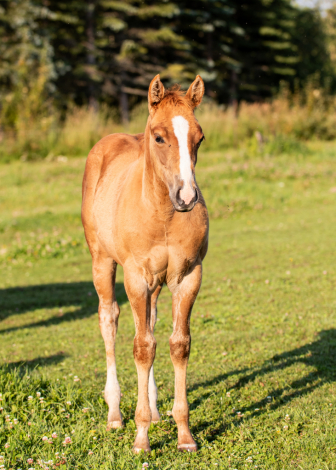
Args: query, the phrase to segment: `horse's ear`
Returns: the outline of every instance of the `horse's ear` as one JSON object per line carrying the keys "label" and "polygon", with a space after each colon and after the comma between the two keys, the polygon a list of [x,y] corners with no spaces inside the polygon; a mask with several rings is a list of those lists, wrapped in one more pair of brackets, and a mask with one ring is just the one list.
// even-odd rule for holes
{"label": "horse's ear", "polygon": [[158,73],[153,79],[150,84],[148,94],[148,105],[150,114],[152,114],[155,109],[157,106],[161,101],[163,99],[165,90],[163,85],[160,79],[160,75]]}
{"label": "horse's ear", "polygon": [[186,94],[186,96],[192,103],[195,109],[201,102],[204,94],[205,88],[204,83],[202,79],[198,74],[196,78],[194,81],[190,86]]}

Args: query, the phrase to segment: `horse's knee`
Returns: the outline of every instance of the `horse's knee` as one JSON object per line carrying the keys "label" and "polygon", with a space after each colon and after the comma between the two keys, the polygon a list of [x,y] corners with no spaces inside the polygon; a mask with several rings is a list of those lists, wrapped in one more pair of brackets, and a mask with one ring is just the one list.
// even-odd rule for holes
{"label": "horse's knee", "polygon": [[106,305],[100,303],[99,308],[99,324],[102,326],[117,326],[118,324],[118,320],[120,313],[120,309],[117,302],[115,300],[112,304]]}
{"label": "horse's knee", "polygon": [[118,319],[120,314],[120,309],[118,304],[115,300],[112,304],[112,310],[111,308],[112,314],[112,318],[114,319],[115,323],[118,323]]}
{"label": "horse's knee", "polygon": [[134,347],[133,352],[136,363],[141,364],[148,365],[152,365],[155,356],[156,346],[156,341],[154,337],[151,333],[148,333],[144,336],[137,334],[134,339]]}
{"label": "horse's knee", "polygon": [[174,334],[169,338],[170,348],[170,353],[173,360],[179,361],[183,361],[188,359],[190,351],[191,338],[189,334]]}

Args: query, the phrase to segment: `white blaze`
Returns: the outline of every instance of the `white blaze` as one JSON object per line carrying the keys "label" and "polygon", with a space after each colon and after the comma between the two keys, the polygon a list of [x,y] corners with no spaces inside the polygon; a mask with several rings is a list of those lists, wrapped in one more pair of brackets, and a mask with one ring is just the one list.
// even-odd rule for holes
{"label": "white blaze", "polygon": [[192,187],[192,181],[191,160],[189,152],[188,143],[188,139],[189,123],[184,117],[180,116],[175,116],[172,120],[173,127],[175,135],[178,141],[179,146],[180,160],[180,176],[183,181],[183,187],[180,192],[180,196],[184,201],[187,205],[191,201],[194,196],[194,191]]}

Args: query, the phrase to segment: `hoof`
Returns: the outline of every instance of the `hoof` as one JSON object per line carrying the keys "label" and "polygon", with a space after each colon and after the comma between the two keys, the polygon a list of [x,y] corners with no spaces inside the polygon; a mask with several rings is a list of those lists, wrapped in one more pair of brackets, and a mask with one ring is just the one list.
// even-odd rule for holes
{"label": "hoof", "polygon": [[152,416],[151,423],[155,424],[159,423],[161,418],[159,413],[156,409],[156,412],[152,412]]}
{"label": "hoof", "polygon": [[138,424],[137,427],[137,435],[133,445],[133,451],[135,454],[139,454],[142,450],[145,454],[151,451],[150,444],[148,437],[148,430],[150,423],[145,423],[145,425],[142,425]]}
{"label": "hoof", "polygon": [[178,451],[183,452],[195,452],[199,449],[198,448],[196,443],[192,443],[188,444],[180,444],[177,446],[178,450]]}
{"label": "hoof", "polygon": [[110,429],[115,429],[123,427],[123,422],[121,421],[112,421],[107,424],[107,431],[112,430]]}
{"label": "hoof", "polygon": [[140,452],[142,451],[146,454],[150,452],[151,452],[151,451],[150,447],[144,449],[144,448],[135,447],[134,445],[133,450],[133,452],[136,454],[142,453]]}

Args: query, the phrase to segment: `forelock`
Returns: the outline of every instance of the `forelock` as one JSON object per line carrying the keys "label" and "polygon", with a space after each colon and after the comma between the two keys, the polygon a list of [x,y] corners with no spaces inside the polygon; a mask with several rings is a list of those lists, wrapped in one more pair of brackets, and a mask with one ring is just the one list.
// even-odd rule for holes
{"label": "forelock", "polygon": [[160,106],[166,105],[175,106],[184,106],[188,108],[189,109],[193,109],[193,106],[191,102],[187,97],[186,99],[186,92],[185,92],[181,90],[179,85],[175,85],[171,88],[166,90],[163,98],[160,104]]}

